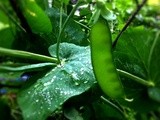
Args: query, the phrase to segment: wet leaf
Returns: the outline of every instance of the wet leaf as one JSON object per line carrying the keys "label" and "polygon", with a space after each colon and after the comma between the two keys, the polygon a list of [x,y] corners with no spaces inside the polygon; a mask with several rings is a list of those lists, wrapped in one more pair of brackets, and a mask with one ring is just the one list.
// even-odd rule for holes
{"label": "wet leaf", "polygon": [[[28,87],[22,89],[19,94],[18,97],[18,102],[22,111],[25,120],[35,119],[42,120],[46,119],[46,118],[57,110],[60,109],[61,105],[67,100],[72,97],[80,94],[86,91],[87,90],[94,84],[95,80],[90,61],[90,51],[89,47],[80,47],[73,44],[62,43],[60,46],[60,55],[62,60],[62,64],[57,66],[49,71],[43,76],[37,80],[38,81]],[[56,54],[56,45],[54,45],[49,48],[50,55],[55,56]]]}

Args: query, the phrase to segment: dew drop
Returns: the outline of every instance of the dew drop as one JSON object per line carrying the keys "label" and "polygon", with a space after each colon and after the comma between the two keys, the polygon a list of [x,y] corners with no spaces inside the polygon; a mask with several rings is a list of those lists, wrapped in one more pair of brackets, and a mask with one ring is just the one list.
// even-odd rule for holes
{"label": "dew drop", "polygon": [[81,85],[77,82],[75,82],[75,84],[76,86]]}
{"label": "dew drop", "polygon": [[73,78],[73,79],[78,80],[79,79],[77,73],[76,74],[75,72],[71,74]]}
{"label": "dew drop", "polygon": [[85,82],[84,80],[84,84],[88,83],[87,79]]}

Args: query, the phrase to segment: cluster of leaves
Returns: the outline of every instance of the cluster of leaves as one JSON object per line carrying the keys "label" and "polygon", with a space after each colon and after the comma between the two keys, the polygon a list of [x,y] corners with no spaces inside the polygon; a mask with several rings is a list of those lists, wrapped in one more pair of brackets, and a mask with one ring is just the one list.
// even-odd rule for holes
{"label": "cluster of leaves", "polygon": [[[34,28],[36,23],[29,23],[23,11],[24,11],[25,7],[23,2],[11,0],[0,0],[0,85],[0,110],[2,115],[0,119],[8,120],[11,119],[18,120],[22,119],[29,120],[43,120],[47,119],[66,120],[104,120],[108,119],[123,120],[125,119],[130,120],[157,120],[160,116],[160,65],[159,46],[160,42],[159,23],[159,17],[158,2],[156,5],[152,5],[148,2],[137,15],[130,26],[122,35],[119,39],[115,49],[113,50],[114,62],[124,87],[126,96],[128,100],[120,99],[112,99],[103,94],[97,83],[93,73],[90,56],[89,37],[90,28],[97,19],[96,12],[95,2],[91,0],[77,2],[77,0],[53,0],[50,4],[49,0],[43,2],[40,0],[35,0],[36,3],[49,19],[51,23],[52,32],[44,32]],[[137,0],[107,0],[106,2],[107,14],[102,14],[109,22],[112,33],[113,41],[125,24],[126,21],[136,8],[139,1]],[[13,55],[14,51],[12,49],[27,51],[39,54],[43,56],[49,56],[53,62],[43,60],[34,58],[32,60],[29,58],[31,54],[19,51]],[[61,64],[58,63],[57,54],[57,49]],[[17,57],[20,52],[21,59],[17,58]],[[6,50],[10,51],[5,53]],[[2,49],[2,47],[7,49]]]}

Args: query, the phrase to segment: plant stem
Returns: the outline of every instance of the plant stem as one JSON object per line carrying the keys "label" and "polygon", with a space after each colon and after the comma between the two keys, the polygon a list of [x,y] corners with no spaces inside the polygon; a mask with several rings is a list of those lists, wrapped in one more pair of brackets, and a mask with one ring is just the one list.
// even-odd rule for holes
{"label": "plant stem", "polygon": [[[25,29],[16,21],[6,8],[8,8],[4,4],[3,5],[0,3],[0,8],[16,26],[20,28],[20,30],[24,31],[25,32],[26,32]],[[5,7],[6,7],[6,8]]]}
{"label": "plant stem", "polygon": [[90,30],[90,28],[82,23],[78,22],[79,21],[74,20],[75,22],[83,27],[88,30]]}
{"label": "plant stem", "polygon": [[125,117],[124,112],[116,105],[110,101],[105,98],[106,97],[101,96],[100,98],[105,102],[116,109],[117,111]]}
{"label": "plant stem", "polygon": [[48,62],[57,63],[58,62],[56,58],[54,58],[47,56],[42,55],[29,52],[24,51],[16,50],[9,49],[0,47],[0,54],[3,55],[14,57],[26,59],[37,60],[35,61]]}
{"label": "plant stem", "polygon": [[126,23],[125,25],[117,36],[112,45],[113,49],[114,49],[118,41],[118,40],[122,34],[127,28],[134,19],[135,17],[141,9],[143,6],[147,1],[148,0],[144,0],[140,3],[142,4],[137,5],[137,8],[129,18]]}
{"label": "plant stem", "polygon": [[60,12],[60,16],[59,29],[59,34],[60,34],[62,27],[63,14],[63,2],[61,2]]}
{"label": "plant stem", "polygon": [[125,71],[118,69],[117,70],[119,74],[127,77],[139,83],[148,87],[154,87],[155,85],[152,81],[148,81],[134,75]]}
{"label": "plant stem", "polygon": [[[149,70],[148,68],[148,73],[150,73],[151,61],[152,57],[153,58],[152,54],[153,56],[154,49],[159,39],[160,34],[159,30],[156,35],[150,50],[148,61],[148,66]],[[150,76],[149,75],[149,77],[150,77]]]}
{"label": "plant stem", "polygon": [[32,35],[32,31],[24,16],[21,9],[20,8],[20,0],[19,1],[15,0],[9,0],[9,1],[11,5],[11,6],[16,14],[20,21],[20,23],[22,27],[25,31],[31,35]]}
{"label": "plant stem", "polygon": [[62,33],[63,33],[66,26],[69,21],[70,18],[72,17],[80,3],[81,0],[78,0],[76,4],[66,19],[63,25],[62,24],[62,28],[57,39],[57,47],[56,52],[57,58],[59,63],[61,63],[59,55],[60,41],[61,43]]}

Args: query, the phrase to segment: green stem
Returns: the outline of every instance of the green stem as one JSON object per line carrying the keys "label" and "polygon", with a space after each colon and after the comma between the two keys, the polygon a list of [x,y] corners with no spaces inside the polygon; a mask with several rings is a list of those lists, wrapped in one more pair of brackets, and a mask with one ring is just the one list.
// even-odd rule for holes
{"label": "green stem", "polygon": [[151,81],[148,81],[134,75],[125,71],[118,69],[117,70],[119,74],[127,77],[139,83],[148,87],[152,87],[156,85]]}
{"label": "green stem", "polygon": [[4,55],[14,57],[26,59],[28,59],[44,62],[48,62],[57,63],[58,62],[56,58],[54,58],[47,56],[42,55],[29,52],[24,51],[16,50],[9,49],[0,47],[0,55]]}
{"label": "green stem", "polygon": [[90,30],[90,28],[82,23],[78,22],[79,21],[74,20],[75,22],[88,30]]}
{"label": "green stem", "polygon": [[125,117],[124,112],[116,105],[110,101],[105,98],[106,97],[101,96],[100,98],[105,102],[117,110],[121,115]]}
{"label": "green stem", "polygon": [[8,17],[16,26],[20,28],[20,30],[24,31],[25,32],[27,31],[17,22],[9,12],[5,7],[6,7],[3,3],[3,6],[0,2],[0,8]]}
{"label": "green stem", "polygon": [[60,33],[62,28],[62,24],[63,14],[63,2],[61,2],[60,15],[59,30],[59,35]]}
{"label": "green stem", "polygon": [[[148,73],[150,73],[151,61],[152,57],[153,58],[152,54],[153,56],[154,49],[159,39],[160,33],[160,32],[157,32],[157,33],[154,40],[150,50],[148,61],[148,67],[149,69]],[[149,77],[150,77],[150,76],[149,75]]]}
{"label": "green stem", "polygon": [[66,26],[69,21],[70,18],[72,17],[80,3],[81,0],[78,0],[75,6],[70,13],[66,19],[63,25],[61,30],[57,39],[57,46],[56,53],[59,64],[61,62],[60,59],[59,52],[60,44],[62,36],[62,32],[63,33]]}

